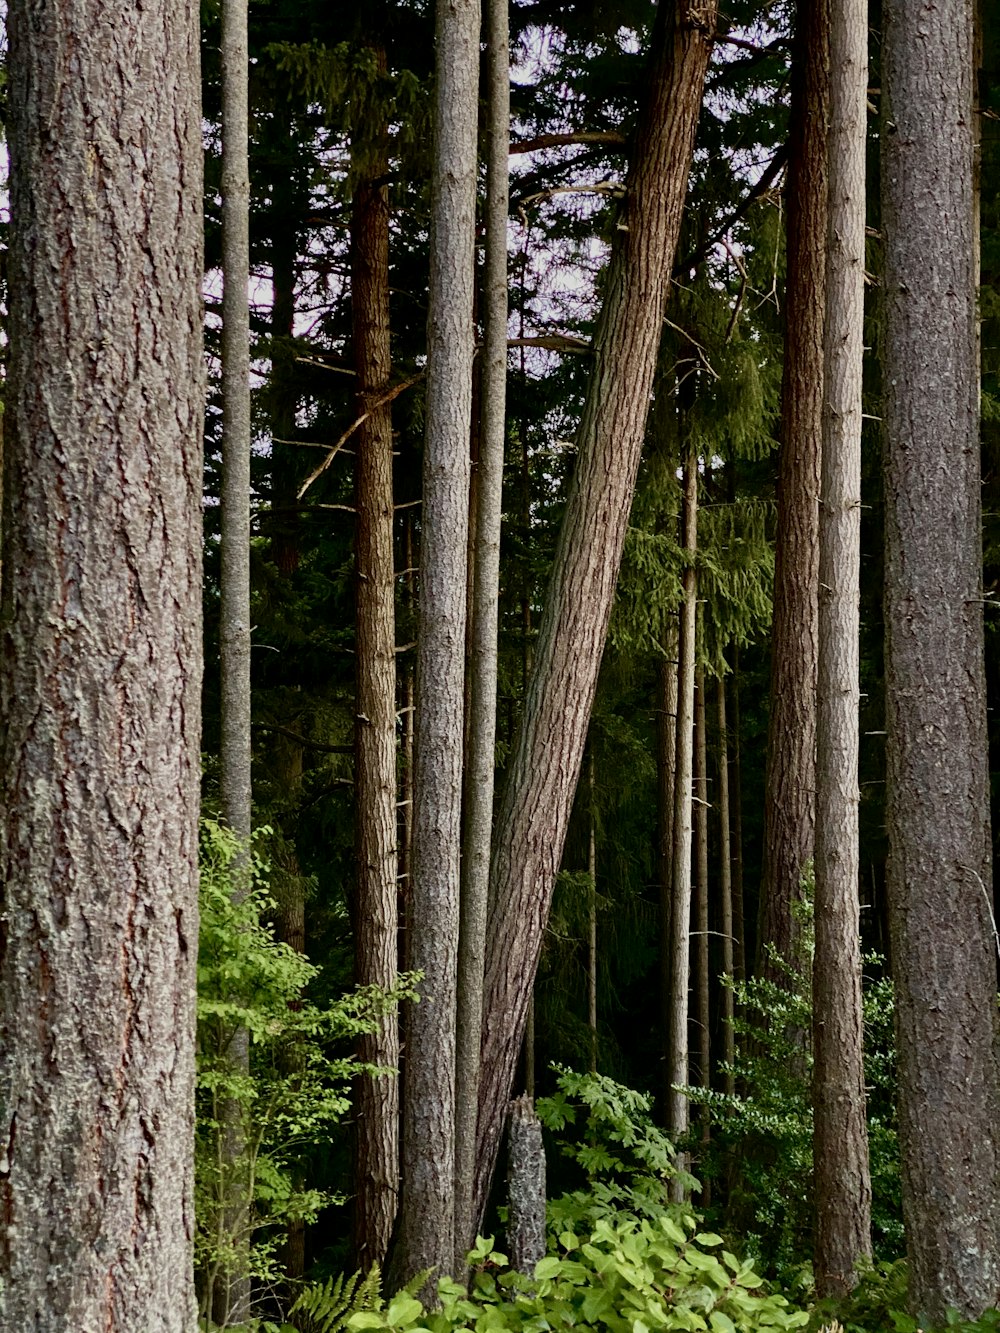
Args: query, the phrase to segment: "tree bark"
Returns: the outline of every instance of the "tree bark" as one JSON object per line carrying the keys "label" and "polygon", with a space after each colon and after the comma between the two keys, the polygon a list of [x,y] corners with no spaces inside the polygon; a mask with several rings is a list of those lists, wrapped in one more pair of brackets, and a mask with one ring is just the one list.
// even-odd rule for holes
{"label": "tree bark", "polygon": [[532,1276],[536,1265],[546,1254],[546,1166],[541,1122],[537,1119],[531,1099],[525,1094],[512,1102],[510,1115],[508,1180],[509,1214],[507,1234],[510,1264],[514,1270]]}
{"label": "tree bark", "polygon": [[734,975],[737,982],[747,978],[746,958],[747,954],[744,905],[744,868],[742,822],[742,763],[739,650],[734,645],[731,688],[732,696],[732,747],[731,770],[732,857],[733,877],[732,889],[733,903]]}
{"label": "tree bark", "polygon": [[578,436],[578,455],[543,616],[534,672],[497,822],[492,882],[476,1181],[477,1212],[481,1212],[495,1162],[527,1006],[580,766],[641,451],[665,302],[715,19],[714,1],[697,7],[685,0],[660,7],[654,27],[652,78],[638,130],[625,204],[594,345],[594,367]]}
{"label": "tree bark", "polygon": [[725,677],[720,675],[716,684],[717,709],[719,794],[718,798],[720,883],[720,929],[722,940],[722,972],[731,981],[721,987],[721,1019],[723,1074],[723,1091],[730,1096],[736,1091],[732,1069],[735,1057],[734,1006],[734,994],[731,983],[735,965],[730,820],[730,798],[728,764],[728,737]]}
{"label": "tree bark", "polygon": [[826,136],[829,95],[829,0],[798,0],[793,58],[787,189],[787,275],[771,658],[770,707],[765,788],[764,870],[761,893],[758,971],[778,981],[785,975],[768,966],[767,944],[799,970],[809,964],[800,955],[800,918],[795,906],[802,903],[803,874],[814,853],[819,546],[819,498],[822,431],[827,185]]}
{"label": "tree bark", "polygon": [[950,0],[930,10],[893,6],[886,14],[883,54],[882,193],[886,258],[884,327],[888,789],[890,923],[897,1010],[903,1200],[914,1309],[941,1323],[949,1306],[974,1319],[1000,1296],[996,970],[991,919],[991,870],[983,650],[981,532],[973,217],[973,10],[968,0]]}
{"label": "tree bark", "polygon": [[597,899],[596,880],[597,868],[595,802],[595,768],[592,750],[588,762],[588,890],[589,894],[588,911],[588,960],[587,964],[588,996],[589,1067],[591,1074],[596,1074],[598,1051],[597,1002],[598,957],[597,948]]}
{"label": "tree bark", "polygon": [[0,669],[0,886],[0,1324],[7,1329],[141,1329],[156,1333],[195,1333],[191,1246],[198,808],[200,780],[202,425],[203,421],[201,129],[197,6],[160,0],[130,10],[74,0],[41,8],[15,0],[9,9],[11,203],[10,372],[6,393],[5,570]]}
{"label": "tree bark", "polygon": [[867,10],[865,0],[834,0],[831,11],[830,58],[829,198],[820,551],[819,638],[816,783],[815,948],[813,975],[813,1033],[814,1171],[816,1202],[815,1267],[817,1288],[821,1295],[845,1295],[856,1282],[856,1264],[871,1253],[871,1201],[864,1085],[861,989],[858,816],[860,536],[861,435],[864,292],[866,100],[867,96]]}
{"label": "tree bark", "polygon": [[[695,445],[686,445],[683,476],[683,546],[687,562],[683,576],[683,599],[680,612],[679,634],[678,697],[674,789],[670,961],[671,990],[668,1035],[667,1075],[668,1079],[667,1133],[675,1143],[687,1135],[689,1124],[689,1101],[682,1089],[689,1084],[689,1007],[692,871],[692,801],[697,603],[697,574],[698,458]],[[671,1198],[675,1203],[684,1200],[683,1188],[676,1179],[671,1181]],[[685,1155],[678,1155],[678,1165],[687,1169]]]}
{"label": "tree bark", "polygon": [[[222,101],[222,474],[220,498],[220,670],[221,682],[220,790],[222,818],[248,849],[252,829],[251,728],[250,491],[251,427],[249,302],[249,204],[248,18],[246,0],[224,0],[221,13]],[[245,1136],[238,1105],[230,1099],[224,1106],[223,1153],[227,1166],[222,1178],[225,1236],[249,1238],[252,1202],[245,1162]],[[209,1298],[215,1319],[221,1324],[246,1322],[250,1315],[250,1282],[244,1263],[218,1271]],[[245,1028],[235,1032],[229,1054],[233,1074],[249,1074],[249,1039]],[[235,861],[234,897],[239,898],[247,891],[245,856]]]}
{"label": "tree bark", "polygon": [[465,828],[458,983],[455,1174],[457,1273],[475,1239],[476,1220],[473,1203],[485,957],[494,799],[501,529],[506,407],[508,298],[507,285],[507,240],[509,201],[510,73],[508,0],[487,0],[489,83],[485,294],[483,304],[482,401],[477,478],[475,553],[471,604],[469,733],[465,783]]}
{"label": "tree bark", "polygon": [[[357,985],[391,989],[396,982],[398,955],[396,769],[396,674],[395,663],[392,405],[384,400],[391,374],[389,269],[388,128],[384,123],[358,130],[351,148],[358,177],[352,205],[351,256],[351,314],[357,389],[356,414],[362,420],[355,436],[355,530],[357,657],[355,721],[355,978]],[[384,1263],[397,1211],[399,1176],[399,1091],[396,1077],[361,1074],[356,1085],[354,1204],[352,1218],[353,1263],[363,1272]],[[376,1031],[361,1036],[357,1055],[364,1062],[395,1070],[399,1062],[399,1023],[394,1012],[382,1018]],[[374,58],[384,71],[385,51],[378,47]]]}
{"label": "tree bark", "polygon": [[437,69],[428,332],[428,367],[420,573],[421,590],[417,666],[413,912],[410,927],[413,967],[422,972],[421,1003],[410,1010],[403,1118],[403,1156],[399,1274],[406,1280],[425,1268],[450,1275],[454,1264],[456,968],[459,930],[465,628],[469,485],[469,431],[474,343],[473,309],[480,11],[478,0],[437,0]]}
{"label": "tree bark", "polygon": [[678,703],[677,619],[671,616],[663,657],[657,665],[657,785],[658,831],[657,860],[660,915],[660,954],[661,1026],[664,1058],[663,1107],[669,1105],[670,1091],[669,1035],[671,991],[670,959],[673,877],[673,840],[677,713]]}
{"label": "tree bark", "polygon": [[[711,1082],[709,923],[709,860],[707,752],[704,666],[699,664],[696,672],[694,738],[694,783],[693,788],[696,874],[694,902],[695,962],[695,980],[697,1044],[698,1057],[697,1086],[707,1091]],[[710,1121],[708,1104],[700,1109],[702,1141],[708,1142]],[[704,1192],[701,1200],[707,1206]],[[702,1188],[707,1192],[707,1180]]]}

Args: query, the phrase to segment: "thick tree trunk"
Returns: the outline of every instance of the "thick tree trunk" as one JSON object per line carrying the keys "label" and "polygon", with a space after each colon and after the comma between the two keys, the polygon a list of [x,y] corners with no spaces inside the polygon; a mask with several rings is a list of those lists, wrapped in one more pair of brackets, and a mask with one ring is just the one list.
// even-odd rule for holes
{"label": "thick tree trunk", "polygon": [[[683,599],[680,612],[679,634],[678,695],[674,789],[670,961],[671,993],[668,1023],[667,1081],[668,1085],[666,1130],[674,1143],[688,1134],[690,1101],[681,1089],[689,1084],[689,1008],[693,821],[692,817],[697,593],[697,573],[698,459],[696,448],[689,445],[685,451],[683,481],[683,545],[687,561],[683,577]],[[683,1200],[683,1188],[676,1180],[671,1182],[671,1197],[675,1203]],[[679,1155],[678,1164],[686,1168],[687,1162]]]}
{"label": "thick tree trunk", "polygon": [[843,1295],[855,1285],[857,1262],[871,1254],[871,1204],[864,1082],[861,989],[858,812],[860,535],[861,434],[864,291],[867,12],[865,0],[835,0],[831,10],[830,59],[829,199],[820,544],[819,645],[816,784],[815,949],[813,976],[813,1034],[814,1170],[816,1201],[815,1272],[820,1295]]}
{"label": "thick tree trunk", "polygon": [[195,1333],[191,1240],[201,632],[202,235],[198,12],[195,5],[157,0],[129,10],[77,1],[41,8],[14,0],[9,9],[11,202],[10,373],[6,391],[5,568],[0,669],[0,886],[0,1324],[4,1329],[148,1330],[152,1333]]}
{"label": "thick tree trunk", "polygon": [[533,677],[498,819],[493,865],[476,1182],[477,1212],[482,1209],[494,1167],[537,960],[578,776],[639,462],[667,291],[715,19],[714,0],[700,7],[681,0],[660,7],[654,29],[652,80],[638,129],[622,223],[608,276],[604,306],[595,338],[594,367],[578,438],[578,455],[543,616]]}
{"label": "thick tree trunk", "polygon": [[475,553],[472,585],[469,666],[469,733],[465,783],[465,829],[458,984],[455,1187],[456,1213],[456,1272],[474,1241],[476,1225],[473,1203],[485,956],[494,798],[501,527],[506,405],[508,300],[507,283],[507,238],[509,189],[510,75],[508,0],[487,0],[489,86],[485,295],[483,303],[482,410],[478,457]]}
{"label": "thick tree trunk", "polygon": [[469,433],[474,342],[473,309],[480,8],[477,0],[437,0],[437,69],[428,332],[428,365],[417,672],[412,919],[409,924],[413,966],[422,972],[421,1003],[410,1009],[404,1098],[401,1224],[397,1272],[406,1279],[425,1268],[449,1275],[454,1265],[456,971],[459,922],[467,550],[469,503]]}
{"label": "thick tree trunk", "polygon": [[[390,989],[396,982],[398,957],[396,770],[396,672],[395,668],[393,450],[391,405],[383,400],[391,377],[389,272],[388,129],[371,125],[351,148],[360,174],[353,198],[351,309],[357,389],[356,416],[363,418],[356,434],[355,505],[356,614],[355,803],[355,880],[354,927],[356,984]],[[356,1085],[354,1206],[352,1217],[353,1264],[363,1271],[384,1263],[397,1211],[399,1174],[399,1095],[396,1077],[361,1075]],[[399,1061],[399,1030],[395,1013],[382,1018],[376,1031],[361,1036],[357,1055],[364,1062],[395,1069]],[[374,52],[380,68],[385,68],[385,51]]]}
{"label": "thick tree trunk", "polygon": [[914,1308],[940,1323],[948,1305],[971,1317],[996,1304],[1000,1293],[996,970],[991,919],[991,870],[983,650],[980,487],[974,281],[972,7],[968,0],[950,0],[929,10],[895,6],[886,13],[882,150],[885,275],[886,569],[889,885],[893,967],[896,985],[903,1199]]}
{"label": "thick tree trunk", "polygon": [[765,792],[764,872],[761,893],[758,970],[777,980],[783,975],[767,965],[767,944],[797,968],[809,966],[799,949],[803,873],[814,852],[819,543],[819,496],[823,393],[823,349],[827,190],[826,136],[829,78],[828,57],[829,25],[827,0],[798,0],[793,54],[787,204],[787,278],[771,661],[770,704]]}

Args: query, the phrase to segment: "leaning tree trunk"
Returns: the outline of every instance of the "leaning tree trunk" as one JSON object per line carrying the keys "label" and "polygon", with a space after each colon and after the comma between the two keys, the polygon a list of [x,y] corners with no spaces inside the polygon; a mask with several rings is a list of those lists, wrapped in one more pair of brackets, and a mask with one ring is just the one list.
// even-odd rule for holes
{"label": "leaning tree trunk", "polygon": [[409,1014],[403,1116],[401,1227],[396,1271],[405,1281],[426,1268],[446,1276],[454,1266],[456,968],[459,927],[464,698],[464,661],[470,461],[469,434],[474,343],[473,310],[480,6],[477,0],[437,0],[437,68],[428,331],[428,365],[416,698],[412,918],[409,924],[412,966],[423,973],[420,1002]]}
{"label": "leaning tree trunk", "polygon": [[[388,128],[384,124],[368,127],[351,149],[359,175],[353,198],[351,308],[357,392],[355,553],[356,563],[355,870],[354,928],[356,984],[391,989],[396,982],[398,958],[394,565],[393,450],[391,404],[384,400],[391,373],[389,275]],[[396,1215],[399,1177],[399,1086],[394,1076],[361,1074],[356,1085],[354,1202],[352,1220],[352,1263],[362,1271],[384,1263]],[[399,1062],[399,1031],[395,1012],[382,1017],[376,1030],[361,1037],[357,1054],[364,1063],[395,1069]],[[379,67],[385,68],[385,52],[379,48],[374,54]]]}
{"label": "leaning tree trunk", "polygon": [[0,1324],[4,1329],[148,1330],[152,1333],[195,1333],[191,1246],[198,811],[200,780],[202,425],[203,421],[201,128],[197,5],[164,0],[129,9],[74,0],[42,8],[16,0],[8,7],[11,186],[10,373],[6,388],[5,569],[0,668],[0,921]]}
{"label": "leaning tree trunk", "polygon": [[715,0],[699,6],[680,0],[675,7],[663,3],[654,24],[652,77],[637,133],[622,223],[607,279],[605,300],[595,337],[594,368],[578,436],[578,455],[545,606],[532,679],[497,823],[492,881],[476,1182],[477,1212],[481,1213],[495,1164],[530,993],[581,762],[641,451],[671,266],[679,232],[686,182],[715,22]]}
{"label": "leaning tree trunk", "polygon": [[768,945],[799,970],[809,965],[799,948],[803,875],[814,853],[819,546],[819,496],[823,393],[823,348],[827,194],[826,129],[828,110],[828,0],[798,0],[793,58],[787,194],[787,275],[771,658],[770,704],[765,789],[764,871],[761,894],[758,971],[780,982],[784,974],[768,963]]}
{"label": "leaning tree trunk", "polygon": [[970,0],[945,0],[933,8],[894,7],[886,13],[883,65],[882,197],[886,255],[884,327],[888,789],[890,922],[897,1009],[903,1202],[914,1309],[941,1323],[949,1306],[972,1318],[997,1303],[1000,1292],[996,967],[994,956],[983,646],[981,531],[973,216],[973,12]]}
{"label": "leaning tree trunk", "polygon": [[864,1085],[861,989],[858,822],[860,511],[864,289],[867,14],[865,0],[836,0],[831,9],[830,58],[829,198],[822,479],[820,515],[820,576],[816,791],[815,948],[813,975],[813,1082],[816,1221],[814,1265],[821,1295],[844,1295],[854,1285],[856,1264],[871,1253],[871,1201]]}

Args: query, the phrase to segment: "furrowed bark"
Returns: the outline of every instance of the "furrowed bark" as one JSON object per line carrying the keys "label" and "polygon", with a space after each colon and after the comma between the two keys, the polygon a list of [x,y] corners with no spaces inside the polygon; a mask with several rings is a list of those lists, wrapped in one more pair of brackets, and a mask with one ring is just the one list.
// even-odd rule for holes
{"label": "furrowed bark", "polygon": [[890,927],[897,1009],[903,1202],[913,1308],[940,1324],[948,1306],[973,1319],[1000,1296],[997,1025],[984,672],[973,176],[973,8],[969,0],[949,0],[928,10],[894,5],[886,13],[883,55],[882,193],[886,264],[884,284],[887,720]]}
{"label": "furrowed bark", "polygon": [[55,8],[14,1],[9,8],[11,200],[10,374],[6,391],[5,572],[0,665],[0,878],[5,934],[0,951],[0,1323],[6,1329],[148,1330],[152,1333],[193,1333],[197,1322],[191,1264],[197,852],[200,771],[202,427],[203,421],[201,131],[198,8],[181,0],[153,0],[139,8],[69,0]]}
{"label": "furrowed bark", "polygon": [[530,991],[583,754],[587,726],[610,613],[642,444],[667,292],[715,18],[714,3],[698,6],[684,0],[659,10],[654,30],[652,78],[639,127],[623,215],[594,346],[594,367],[578,438],[578,456],[541,626],[533,676],[497,824],[492,881],[476,1182],[477,1212],[481,1213],[497,1154]]}

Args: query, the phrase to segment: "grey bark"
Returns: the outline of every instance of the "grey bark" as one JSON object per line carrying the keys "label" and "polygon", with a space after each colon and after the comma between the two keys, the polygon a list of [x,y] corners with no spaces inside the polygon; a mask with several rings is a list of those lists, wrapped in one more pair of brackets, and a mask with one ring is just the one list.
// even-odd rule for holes
{"label": "grey bark", "polygon": [[[668,1080],[667,1133],[676,1142],[687,1134],[689,1123],[689,1100],[682,1090],[689,1082],[689,1010],[692,873],[692,802],[697,600],[697,571],[694,563],[697,551],[698,467],[697,449],[688,443],[685,451],[683,481],[683,546],[687,562],[683,577],[683,595],[679,625],[679,652],[674,801],[670,959],[671,992],[668,1025],[667,1075]],[[683,1199],[683,1188],[676,1179],[671,1181],[671,1197],[676,1203]],[[688,1168],[684,1154],[678,1155],[678,1166]]]}
{"label": "grey bark", "polygon": [[[252,802],[251,760],[250,479],[251,444],[249,310],[248,18],[246,0],[224,0],[221,15],[222,113],[222,433],[220,623],[220,790],[222,818],[239,838],[249,846]],[[234,1238],[250,1237],[249,1181],[244,1170],[244,1132],[235,1102],[225,1106],[223,1191],[224,1235]],[[215,1273],[210,1300],[217,1323],[243,1323],[249,1318],[251,1291],[247,1273],[231,1270]],[[235,1032],[230,1052],[234,1073],[249,1072],[249,1045],[246,1030]],[[235,864],[234,893],[239,897],[247,887],[240,873],[247,864],[242,857]]]}
{"label": "grey bark", "polygon": [[733,905],[734,975],[737,981],[746,979],[746,936],[745,932],[742,818],[742,751],[741,738],[739,650],[734,646],[731,686],[732,708],[732,753],[730,774],[731,784],[731,825],[733,878],[732,887]]}
{"label": "grey bark", "polygon": [[421,1003],[410,1010],[403,1118],[403,1151],[399,1272],[407,1278],[428,1267],[448,1275],[454,1264],[454,1168],[456,969],[459,927],[465,624],[469,486],[469,430],[472,380],[476,154],[480,14],[478,0],[439,0],[437,10],[437,68],[428,331],[428,366],[420,574],[421,593],[417,659],[412,917],[410,928],[413,967],[422,972]]}
{"label": "grey bark", "polygon": [[[396,982],[398,946],[396,768],[396,699],[393,510],[392,408],[385,398],[391,375],[389,263],[388,127],[380,122],[357,131],[352,153],[358,177],[352,207],[352,326],[357,388],[356,413],[361,422],[356,434],[355,521],[357,660],[355,723],[355,983],[391,989]],[[352,1224],[353,1263],[363,1272],[384,1263],[397,1211],[399,1175],[399,1092],[396,1077],[361,1074],[356,1083],[355,1190]],[[376,1031],[361,1036],[358,1052],[361,1061],[396,1070],[400,1051],[398,1021],[394,1013],[383,1016]],[[384,69],[385,51],[375,50],[376,61]]]}
{"label": "grey bark", "polygon": [[581,762],[643,440],[671,264],[679,230],[686,181],[715,21],[715,3],[696,7],[682,0],[677,7],[661,5],[654,27],[652,76],[638,130],[625,203],[594,345],[594,366],[578,436],[578,454],[546,601],[532,679],[498,818],[493,862],[476,1179],[477,1212],[482,1209],[495,1162],[537,960]]}
{"label": "grey bark", "polygon": [[506,405],[508,300],[507,288],[510,109],[509,22],[507,0],[487,0],[487,31],[489,83],[485,293],[483,303],[482,400],[478,466],[474,573],[471,603],[469,734],[465,784],[466,800],[458,984],[455,1187],[457,1267],[474,1241],[476,1222],[473,1205],[486,934],[494,798],[501,523]]}
{"label": "grey bark", "polygon": [[546,1167],[541,1123],[535,1114],[531,1098],[525,1095],[514,1100],[510,1105],[508,1183],[509,1215],[507,1235],[508,1255],[515,1271],[531,1275],[536,1265],[546,1254]]}
{"label": "grey bark", "polygon": [[882,192],[886,258],[884,326],[888,790],[890,927],[897,1008],[903,1201],[914,1308],[940,1323],[947,1305],[972,1318],[997,1303],[1000,1290],[996,969],[991,920],[991,870],[983,650],[981,536],[973,212],[973,9],[969,0],[950,0],[929,10],[895,4],[885,13]]}
{"label": "grey bark", "polygon": [[247,0],[224,0],[222,11],[222,240],[223,288],[222,311],[222,482],[220,502],[221,532],[221,793],[223,818],[239,837],[248,840],[251,830],[250,573],[250,454],[251,448],[248,279],[249,274],[248,57]]}
{"label": "grey bark", "polygon": [[767,944],[796,968],[808,965],[799,955],[800,927],[796,906],[802,902],[803,872],[814,854],[820,466],[822,438],[823,354],[827,187],[826,138],[829,92],[827,0],[798,0],[793,58],[787,194],[787,274],[771,660],[770,703],[765,790],[764,874],[761,890],[759,971],[780,983],[782,974],[768,965]]}
{"label": "grey bark", "polygon": [[0,885],[0,1324],[7,1329],[194,1333],[192,1165],[201,637],[202,225],[198,10],[194,4],[153,0],[139,10],[69,0],[58,6],[10,5],[11,290],[0,699]]}
{"label": "grey bark", "polygon": [[861,428],[864,291],[866,101],[868,65],[866,0],[835,0],[831,7],[830,60],[829,194],[824,365],[823,445],[820,522],[819,656],[817,694],[815,951],[813,973],[813,1033],[814,1171],[816,1198],[815,1273],[819,1293],[842,1296],[855,1285],[857,1262],[871,1254],[871,1203],[864,1082],[859,907],[858,787]]}

